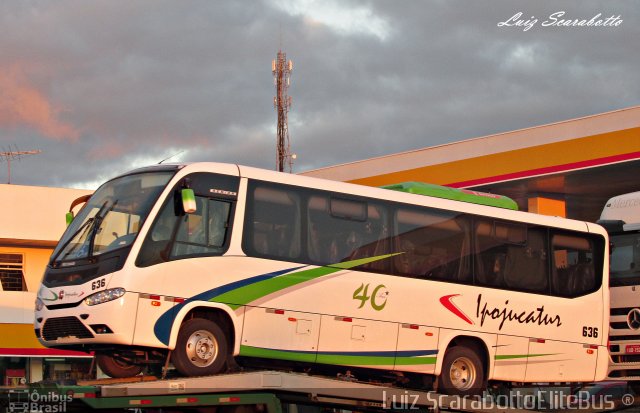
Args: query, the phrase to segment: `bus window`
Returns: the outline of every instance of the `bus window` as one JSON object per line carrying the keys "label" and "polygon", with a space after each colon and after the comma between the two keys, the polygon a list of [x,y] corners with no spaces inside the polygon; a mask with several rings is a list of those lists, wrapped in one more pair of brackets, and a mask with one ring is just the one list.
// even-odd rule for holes
{"label": "bus window", "polygon": [[140,267],[145,267],[164,262],[169,261],[169,252],[174,229],[178,217],[176,216],[173,197],[170,197],[165,203],[157,218],[147,236],[144,242],[135,264]]}
{"label": "bus window", "polygon": [[192,214],[185,214],[179,200],[180,190],[183,184],[179,184],[165,201],[158,215],[144,241],[135,264],[140,267],[145,267],[168,261],[172,259],[200,256],[211,256],[222,255],[226,249],[230,236],[230,228],[233,200],[237,194],[238,182],[237,178],[209,173],[195,173],[186,178],[195,192],[196,212]]}
{"label": "bus window", "polygon": [[501,287],[513,290],[544,293],[548,293],[548,259],[546,251],[546,232],[540,229],[527,227],[526,225],[485,219],[478,219],[475,224],[476,250],[475,270],[476,278],[476,284],[491,287]]}
{"label": "bus window", "polygon": [[244,241],[244,248],[250,255],[270,257],[287,261],[297,259],[300,255],[300,196],[297,192],[279,187],[264,185],[258,182],[252,182],[249,190],[245,229],[248,233]]}
{"label": "bus window", "polygon": [[225,241],[229,220],[231,205],[229,202],[205,198],[196,196],[197,209],[195,214],[185,214],[180,221],[173,250],[171,256],[174,257],[187,256],[197,254],[213,254],[222,252]]}
{"label": "bus window", "polygon": [[527,228],[523,225],[515,228],[521,229],[522,237],[518,239],[512,244],[508,245],[505,262],[504,275],[505,284],[507,288],[522,291],[544,293],[548,293],[549,289],[549,284],[548,257],[546,245],[546,231],[535,228]]}
{"label": "bus window", "polygon": [[[310,196],[307,204],[308,218],[307,226],[308,230],[308,243],[307,248],[310,261],[322,265],[329,265],[339,262],[388,254],[390,244],[386,222],[386,210],[382,206],[360,201],[333,198],[328,194]],[[385,272],[388,266],[384,259],[358,267],[354,269],[378,272]]]}
{"label": "bus window", "polygon": [[568,297],[574,297],[582,295],[592,291],[599,286],[600,281],[596,276],[592,241],[585,237],[574,235],[555,234],[552,238],[553,258],[553,264],[552,293],[558,295]]}
{"label": "bus window", "polygon": [[396,230],[395,251],[400,253],[394,260],[396,274],[415,277],[458,282],[469,282],[471,278],[469,253],[470,247],[469,226],[469,219],[461,214],[433,210],[429,211],[408,209],[399,209],[396,214]]}
{"label": "bus window", "polygon": [[640,284],[640,234],[633,232],[628,234],[619,234],[611,237],[610,274],[611,277],[610,282],[611,287],[635,285]]}
{"label": "bus window", "polygon": [[475,281],[477,285],[495,287],[500,287],[504,285],[504,265],[506,258],[506,247],[503,240],[495,236],[493,220],[477,220],[475,224],[475,245],[476,249],[475,272]]}

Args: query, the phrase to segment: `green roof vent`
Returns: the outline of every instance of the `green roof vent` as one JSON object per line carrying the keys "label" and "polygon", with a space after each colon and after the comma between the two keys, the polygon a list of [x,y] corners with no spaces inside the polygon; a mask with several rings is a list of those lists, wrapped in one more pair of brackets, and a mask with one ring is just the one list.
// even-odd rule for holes
{"label": "green roof vent", "polygon": [[464,189],[460,189],[437,185],[418,182],[406,182],[402,183],[382,186],[381,188],[422,195],[470,203],[490,206],[514,210],[518,210],[517,202],[505,196]]}

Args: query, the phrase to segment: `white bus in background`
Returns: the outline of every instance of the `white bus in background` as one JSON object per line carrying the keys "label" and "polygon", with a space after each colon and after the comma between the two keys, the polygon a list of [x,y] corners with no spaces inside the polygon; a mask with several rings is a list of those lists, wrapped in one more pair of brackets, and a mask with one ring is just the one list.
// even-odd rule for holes
{"label": "white bus in background", "polygon": [[97,190],[69,226],[52,255],[36,301],[35,332],[45,346],[96,351],[98,365],[109,375],[121,377],[138,374],[145,363],[163,364],[168,357],[179,372],[186,376],[215,374],[225,371],[234,360],[286,362],[307,368],[320,365],[437,378],[438,391],[455,394],[478,394],[490,381],[523,382],[590,382],[605,379],[609,360],[607,345],[609,314],[607,232],[595,224],[514,211],[497,196],[461,191],[459,201],[428,196],[430,187],[414,183],[392,186],[396,190],[366,187],[227,164],[197,163],[154,166],[136,170],[108,181]]}
{"label": "white bus in background", "polygon": [[635,390],[640,390],[640,191],[611,198],[606,204],[598,222],[606,228],[610,235],[611,248],[610,253],[610,287],[611,296],[610,343],[609,347],[612,361],[609,376],[611,380],[628,380]]}

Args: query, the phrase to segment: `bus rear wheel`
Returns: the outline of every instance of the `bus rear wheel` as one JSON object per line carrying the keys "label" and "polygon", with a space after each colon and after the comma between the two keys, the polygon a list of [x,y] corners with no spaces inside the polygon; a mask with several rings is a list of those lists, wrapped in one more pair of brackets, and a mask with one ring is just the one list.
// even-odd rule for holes
{"label": "bus rear wheel", "polygon": [[442,369],[438,384],[438,391],[452,395],[477,395],[481,394],[485,386],[485,374],[482,361],[476,351],[463,345],[451,347],[445,354]]}
{"label": "bus rear wheel", "polygon": [[228,351],[228,347],[226,337],[221,328],[214,322],[207,319],[196,318],[185,321],[182,325],[178,334],[176,346],[172,354],[172,361],[176,369],[184,376],[200,376],[211,375],[223,372],[226,366]]}
{"label": "bus rear wheel", "polygon": [[115,355],[103,354],[96,354],[96,363],[105,374],[113,378],[119,378],[134,377],[141,373],[142,369],[142,366],[131,363],[124,359]]}

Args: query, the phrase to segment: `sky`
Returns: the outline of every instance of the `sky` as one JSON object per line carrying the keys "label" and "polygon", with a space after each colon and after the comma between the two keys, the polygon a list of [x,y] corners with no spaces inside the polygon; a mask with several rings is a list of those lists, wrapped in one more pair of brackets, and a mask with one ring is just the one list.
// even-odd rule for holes
{"label": "sky", "polygon": [[[161,162],[217,161],[276,169],[276,113],[273,106],[275,88],[270,64],[280,49],[294,62],[289,93],[293,100],[288,119],[292,153],[298,155],[292,170],[298,172],[640,105],[640,8],[635,0],[481,0],[323,0],[181,1],[153,0],[122,1],[106,0],[7,0],[0,2],[0,152],[38,150],[42,152],[11,161],[11,184],[95,189],[99,184],[129,170]],[[0,184],[9,181],[7,160],[0,162]],[[557,26],[562,19],[583,21],[583,26]],[[604,26],[584,26],[591,19],[607,22]]]}

